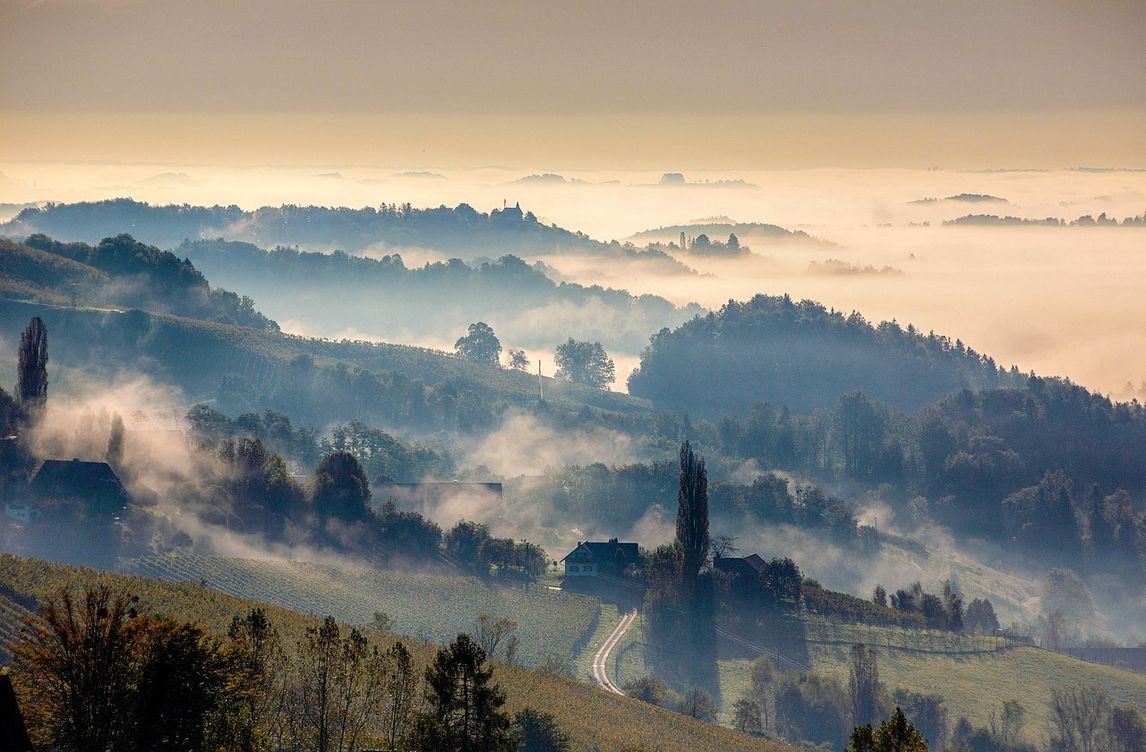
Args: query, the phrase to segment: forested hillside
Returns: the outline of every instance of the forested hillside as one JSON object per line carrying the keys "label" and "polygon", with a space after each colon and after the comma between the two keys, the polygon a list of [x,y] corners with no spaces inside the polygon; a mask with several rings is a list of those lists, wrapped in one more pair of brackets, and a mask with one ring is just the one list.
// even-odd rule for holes
{"label": "forested hillside", "polygon": [[873,326],[858,313],[847,315],[814,302],[759,295],[744,303],[731,301],[719,311],[692,320],[672,331],[665,329],[654,335],[627,383],[631,394],[651,399],[657,406],[697,417],[742,414],[755,402],[763,401],[801,413],[831,405],[843,394],[856,391],[905,411],[965,388],[982,389],[1016,383],[1019,374],[1002,370],[991,358],[934,333],[923,334],[909,324],[905,329],[892,321]]}
{"label": "forested hillside", "polygon": [[96,202],[58,203],[24,209],[12,220],[0,226],[0,233],[12,237],[43,233],[62,239],[90,242],[127,231],[144,242],[170,248],[188,239],[224,237],[267,245],[285,244],[356,251],[373,246],[426,248],[471,256],[512,253],[549,253],[557,250],[603,252],[609,247],[578,232],[539,223],[532,213],[513,207],[483,213],[467,205],[419,209],[408,204],[358,208],[284,205],[245,211],[234,205],[205,207],[185,205],[152,206],[146,203],[123,198]]}
{"label": "forested hillside", "polygon": [[696,306],[679,307],[655,295],[632,295],[628,291],[554,281],[539,263],[531,266],[512,254],[471,266],[456,258],[409,268],[398,253],[374,258],[335,253],[308,252],[282,247],[268,251],[248,243],[217,240],[182,243],[174,252],[190,259],[216,283],[240,289],[266,305],[281,320],[290,319],[317,330],[338,331],[351,327],[390,339],[435,338],[462,332],[474,321],[489,322],[505,340],[507,346],[549,349],[569,336],[601,342],[607,347],[636,352],[647,340],[649,332],[684,321],[703,310]]}
{"label": "forested hillside", "polygon": [[278,324],[257,311],[251,298],[211,286],[201,272],[189,261],[173,254],[138,242],[128,235],[109,236],[94,246],[83,243],[62,243],[37,233],[20,244],[0,240],[0,282],[13,296],[57,303],[128,307],[278,332]]}

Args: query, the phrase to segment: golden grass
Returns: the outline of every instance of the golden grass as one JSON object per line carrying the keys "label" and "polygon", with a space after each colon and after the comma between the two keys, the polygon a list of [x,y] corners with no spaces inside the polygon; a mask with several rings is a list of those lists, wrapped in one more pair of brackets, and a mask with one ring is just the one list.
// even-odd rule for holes
{"label": "golden grass", "polygon": [[[497,665],[494,678],[507,690],[509,711],[530,707],[551,713],[571,737],[577,752],[614,751],[630,747],[659,752],[687,750],[698,752],[793,752],[793,748],[775,741],[751,738],[724,728],[710,725],[631,699],[615,695],[566,677],[548,675],[531,669]],[[197,622],[217,634],[224,630],[234,615],[244,614],[257,604],[195,585],[116,574],[0,554],[0,587],[21,596],[44,597],[61,587],[84,588],[101,582],[137,593],[145,605],[170,617]],[[265,607],[289,647],[320,617],[307,616],[273,606]],[[428,662],[435,646],[407,639],[418,661]],[[390,634],[372,633],[376,638],[386,642],[395,638]],[[0,622],[11,612],[0,608]],[[12,602],[0,594],[0,601]]]}

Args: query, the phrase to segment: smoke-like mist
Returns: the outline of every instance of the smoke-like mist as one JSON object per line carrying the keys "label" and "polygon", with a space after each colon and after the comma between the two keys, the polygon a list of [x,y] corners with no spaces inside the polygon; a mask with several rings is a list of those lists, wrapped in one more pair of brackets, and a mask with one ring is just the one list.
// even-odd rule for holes
{"label": "smoke-like mist", "polygon": [[499,429],[485,436],[468,452],[466,464],[470,466],[484,466],[497,475],[509,477],[539,475],[548,469],[572,465],[585,465],[599,462],[611,465],[624,464],[637,461],[641,453],[630,436],[605,428],[597,427],[567,431],[558,431],[545,425],[532,415],[516,411],[507,415]]}

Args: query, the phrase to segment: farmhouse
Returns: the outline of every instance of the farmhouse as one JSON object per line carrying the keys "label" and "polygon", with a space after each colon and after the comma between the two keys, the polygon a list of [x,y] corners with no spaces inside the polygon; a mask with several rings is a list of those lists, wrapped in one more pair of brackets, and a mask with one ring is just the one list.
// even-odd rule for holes
{"label": "farmhouse", "polygon": [[116,473],[107,462],[82,461],[78,459],[66,460],[49,459],[44,461],[30,482],[28,488],[30,498],[40,510],[69,511],[95,517],[114,518],[122,514],[129,502],[128,494]]}
{"label": "farmhouse", "polygon": [[714,568],[735,578],[744,577],[754,579],[758,577],[765,567],[765,562],[758,554],[752,554],[746,557],[716,557],[713,562]]}
{"label": "farmhouse", "polygon": [[759,578],[766,566],[764,559],[755,553],[745,557],[716,557],[713,561],[714,570],[727,576],[730,584],[730,589],[734,592],[746,594],[759,590]]}
{"label": "farmhouse", "polygon": [[614,577],[621,577],[627,568],[640,564],[640,555],[637,543],[619,542],[617,538],[613,538],[606,542],[595,542],[589,541],[579,542],[576,548],[563,558],[565,577],[595,577],[599,576]]}

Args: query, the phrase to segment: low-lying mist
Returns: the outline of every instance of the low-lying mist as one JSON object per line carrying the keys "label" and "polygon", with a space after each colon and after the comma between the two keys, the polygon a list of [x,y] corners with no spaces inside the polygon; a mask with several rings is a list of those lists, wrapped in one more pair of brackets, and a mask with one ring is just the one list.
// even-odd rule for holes
{"label": "low-lying mist", "polygon": [[[1120,220],[1146,210],[1146,172],[1110,170],[982,171],[938,170],[806,170],[684,173],[683,182],[663,183],[658,172],[599,172],[493,168],[465,170],[364,168],[345,165],[267,170],[158,164],[3,163],[0,202],[92,199],[126,195],[158,203],[238,204],[246,208],[284,203],[358,206],[407,201],[418,207],[468,203],[483,211],[518,201],[541,221],[585,232],[597,239],[624,239],[639,231],[717,217],[779,225],[835,244],[787,243],[764,237],[740,237],[754,255],[730,260],[681,253],[677,259],[697,273],[668,274],[619,260],[546,256],[544,260],[561,278],[662,295],[679,304],[694,302],[710,307],[761,292],[813,299],[840,310],[858,310],[870,320],[895,320],[956,338],[1006,364],[1068,378],[1115,397],[1146,396],[1146,333],[1137,324],[1146,312],[1136,282],[1146,271],[1142,227],[1042,227],[980,228],[943,226],[941,222],[970,214],[1074,218],[1105,213]],[[515,345],[545,353],[542,341],[559,342],[575,329],[582,338],[618,324],[588,311],[558,307],[498,323]],[[452,331],[429,335],[397,320],[365,327],[355,320],[294,320],[295,330],[325,336],[359,332],[366,338],[441,346],[461,335]],[[618,389],[649,331],[610,353],[619,363]],[[895,269],[903,274],[819,274],[830,260],[846,269]],[[437,257],[433,249],[405,249],[413,262]],[[263,290],[257,302],[263,310],[278,311],[279,303]]]}

